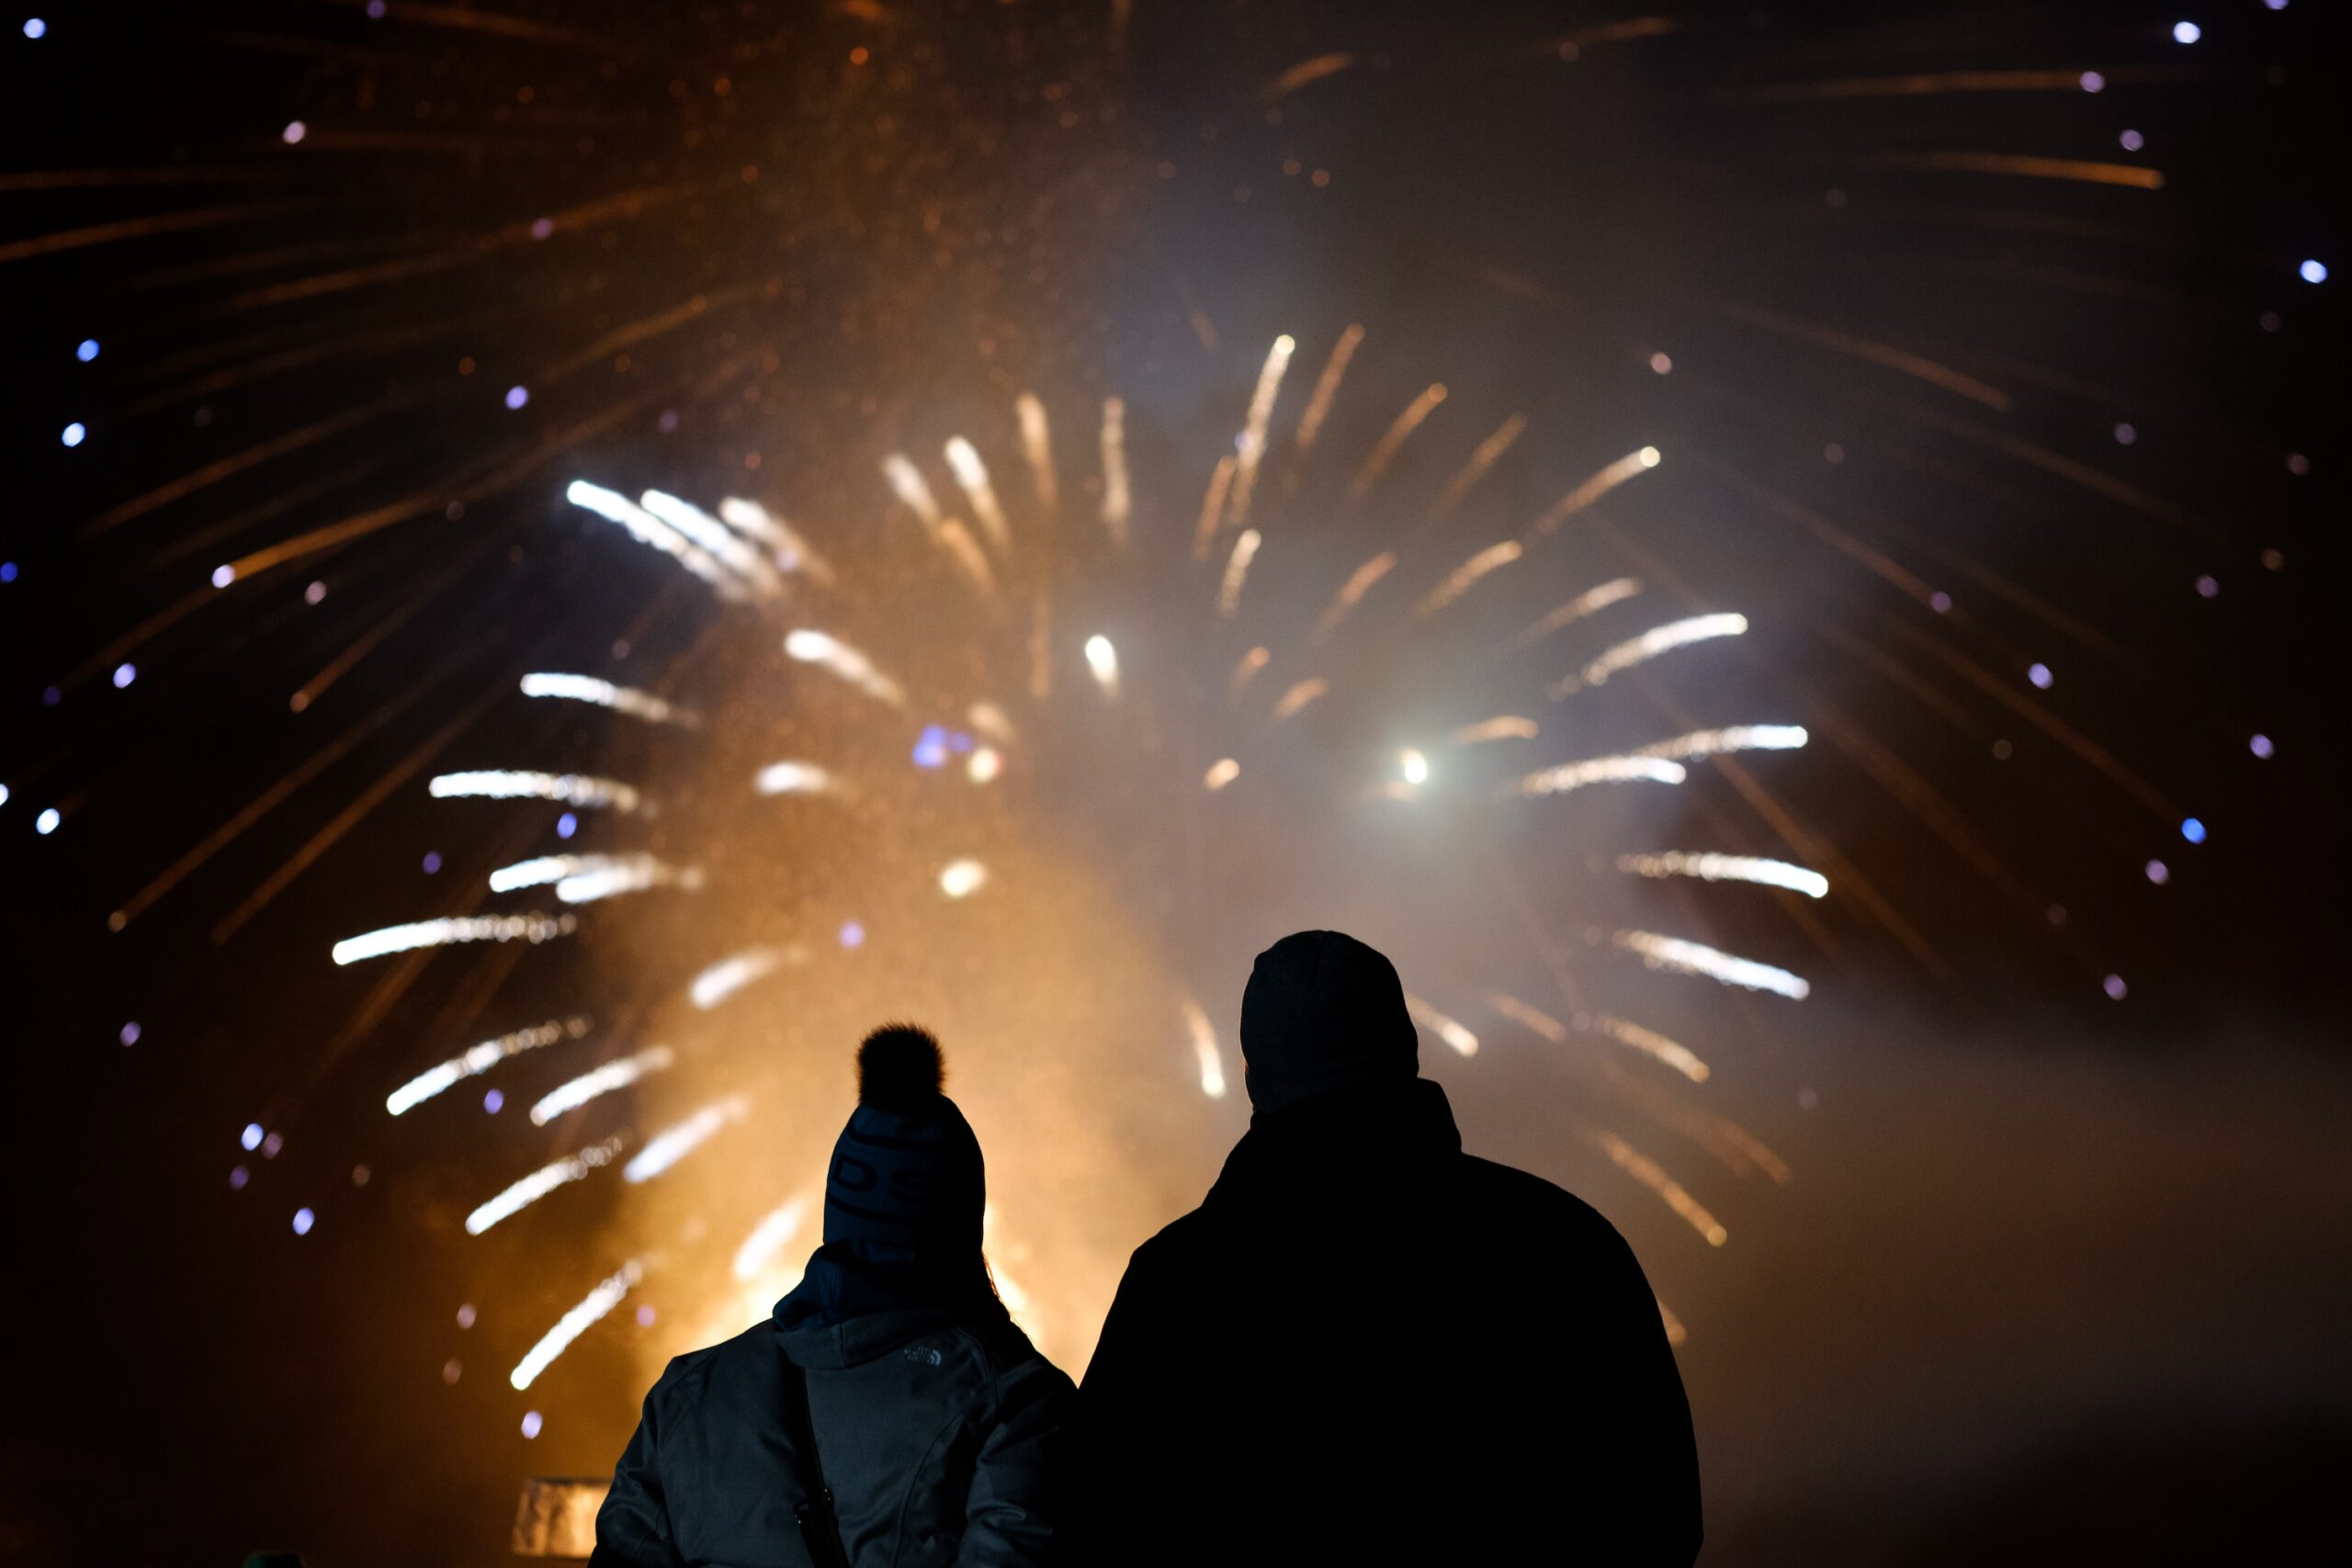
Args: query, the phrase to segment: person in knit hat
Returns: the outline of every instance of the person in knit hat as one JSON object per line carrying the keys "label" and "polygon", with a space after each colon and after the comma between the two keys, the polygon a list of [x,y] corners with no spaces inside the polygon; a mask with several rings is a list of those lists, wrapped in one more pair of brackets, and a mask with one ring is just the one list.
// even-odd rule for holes
{"label": "person in knit hat", "polygon": [[1464,1154],[1445,1091],[1419,1075],[1419,1040],[1395,966],[1354,937],[1318,930],[1286,936],[1258,955],[1241,1000],[1240,1038],[1253,1116],[1202,1204],[1137,1248],[1116,1292],[1071,1420],[1066,1561],[1080,1568],[1374,1562],[1607,1564],[1611,1568],[1690,1568],[1702,1542],[1697,1464],[1690,1412],[1656,1301],[1631,1250],[1603,1217],[1547,1180]]}
{"label": "person in knit hat", "polygon": [[1011,1321],[995,1292],[980,1248],[987,1179],[978,1139],[945,1089],[945,1063],[936,1038],[914,1024],[891,1023],[869,1033],[857,1052],[859,1097],[827,1165],[822,1240],[800,1281],[766,1321],[721,1344],[673,1359],[652,1390],[598,1516],[592,1568],[679,1568],[707,1563],[808,1564],[829,1568],[1026,1568],[1056,1559],[1054,1486],[1060,1427],[1074,1388]]}

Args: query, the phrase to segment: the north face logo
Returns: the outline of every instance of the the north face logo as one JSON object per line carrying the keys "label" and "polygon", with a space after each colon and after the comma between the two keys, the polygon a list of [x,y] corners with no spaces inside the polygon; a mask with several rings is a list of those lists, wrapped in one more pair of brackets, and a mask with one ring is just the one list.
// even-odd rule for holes
{"label": "the north face logo", "polygon": [[910,1346],[902,1350],[902,1358],[918,1364],[935,1366],[942,1364],[942,1354],[937,1348]]}

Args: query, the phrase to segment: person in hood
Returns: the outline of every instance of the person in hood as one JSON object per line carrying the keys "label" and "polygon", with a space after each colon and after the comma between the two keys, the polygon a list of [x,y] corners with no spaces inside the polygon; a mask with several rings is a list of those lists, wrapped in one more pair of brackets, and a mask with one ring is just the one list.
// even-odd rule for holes
{"label": "person in hood", "polygon": [[1088,1369],[1069,1435],[1069,1562],[1097,1565],[1421,1563],[1690,1568],[1702,1539],[1697,1467],[1690,1412],[1656,1301],[1626,1242],[1592,1209],[1549,1181],[1464,1154],[1445,1093],[1418,1075],[1418,1040],[1396,970],[1379,952],[1339,932],[1289,935],[1259,955],[1243,998],[1240,1032],[1253,1118],[1203,1203],[1135,1251]]}
{"label": "person in hood", "polygon": [[650,1394],[598,1517],[592,1568],[681,1568],[707,1563],[777,1568],[1023,1568],[1052,1560],[1057,1532],[1053,1499],[1058,1430],[1075,1389],[1008,1318],[981,1255],[985,1168],[976,1135],[943,1089],[944,1065],[937,1041],[921,1028],[893,1023],[871,1033],[858,1050],[859,1103],[836,1144],[827,1178],[823,1235],[800,1284],[777,1303],[773,1318],[723,1343],[673,1359]]}

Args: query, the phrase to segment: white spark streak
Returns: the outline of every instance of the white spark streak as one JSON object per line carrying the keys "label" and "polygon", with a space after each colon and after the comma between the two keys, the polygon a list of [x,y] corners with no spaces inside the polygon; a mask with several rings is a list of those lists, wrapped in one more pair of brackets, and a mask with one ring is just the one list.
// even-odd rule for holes
{"label": "white spark streak", "polygon": [[944,453],[991,545],[1001,553],[1009,552],[1012,545],[1009,526],[984,462],[971,442],[960,435],[949,439]]}
{"label": "white spark streak", "polygon": [[1476,1054],[1479,1043],[1476,1035],[1464,1026],[1409,991],[1405,998],[1408,1011],[1416,1022],[1430,1030],[1460,1055],[1465,1057]]}
{"label": "white spark streak", "polygon": [[841,782],[826,769],[810,762],[788,760],[766,765],[755,776],[755,788],[761,795],[800,794],[846,793]]}
{"label": "white spark streak", "polygon": [[1124,440],[1124,400],[1113,396],[1103,405],[1101,442],[1103,486],[1101,517],[1114,547],[1124,548],[1128,543],[1131,498]]}
{"label": "white spark streak", "polygon": [[878,701],[903,709],[906,700],[903,691],[897,682],[880,672],[862,651],[821,631],[803,627],[788,633],[784,645],[787,656],[798,661],[817,664]]}
{"label": "white spark streak", "polygon": [[1227,1094],[1228,1086],[1219,1045],[1209,1020],[1196,1001],[1187,998],[1181,1005],[1194,1049],[1201,1089],[1209,1099],[1221,1100]]}
{"label": "white spark streak", "polygon": [[893,493],[917,515],[927,534],[935,538],[944,520],[943,513],[926,479],[910,459],[901,453],[891,453],[884,458],[881,469]]}
{"label": "white spark streak", "polygon": [[479,1235],[559,1187],[581,1179],[608,1163],[621,1147],[624,1140],[616,1136],[583,1149],[578,1156],[556,1161],[520,1179],[471,1212],[464,1223],[468,1234]]}
{"label": "white spark streak", "polygon": [[1586,686],[1600,685],[1611,675],[1674,649],[1709,639],[1743,635],[1749,625],[1743,615],[1726,613],[1702,615],[1665,624],[1611,648],[1577,675],[1566,678],[1552,688],[1550,694],[1556,701]]}
{"label": "white spark streak", "polygon": [[1420,602],[1415,610],[1416,618],[1426,619],[1456,600],[1485,575],[1520,559],[1523,552],[1521,545],[1516,540],[1505,540],[1480,551],[1469,558]]}
{"label": "white spark streak", "polygon": [[578,674],[534,671],[521,677],[520,689],[526,696],[560,698],[590,703],[654,723],[669,723],[690,728],[699,727],[700,717],[647,692],[619,686],[603,679]]}
{"label": "white spark streak", "polygon": [[1047,414],[1040,400],[1033,393],[1024,392],[1016,399],[1015,408],[1020,425],[1024,457],[1031,468],[1035,492],[1041,508],[1049,516],[1057,511],[1057,483],[1052,457]]}
{"label": "white spark streak", "polygon": [[741,990],[786,964],[805,962],[806,951],[797,947],[765,946],[749,949],[718,961],[700,971],[689,985],[689,997],[696,1010],[711,1010]]}
{"label": "white spark streak", "polygon": [[1565,626],[1621,601],[1640,594],[1644,586],[1636,578],[1625,577],[1610,581],[1587,591],[1561,605],[1521,633],[1516,641],[1521,648],[1530,647]]}
{"label": "white spark streak", "polygon": [[1534,739],[1540,731],[1536,721],[1521,716],[1499,716],[1460,728],[1450,738],[1456,744],[1471,744],[1507,739]]}
{"label": "white spark streak", "polygon": [[1778,994],[1794,999],[1803,999],[1810,993],[1809,982],[1790,972],[1764,964],[1730,955],[1695,942],[1642,931],[1619,931],[1611,938],[1615,945],[1641,955],[1647,966],[1713,978],[1723,984]]}
{"label": "white spark streak", "polygon": [[1593,1024],[1599,1031],[1678,1071],[1693,1082],[1703,1082],[1711,1076],[1710,1066],[1687,1047],[1661,1034],[1623,1019],[1604,1015],[1594,1018]]}
{"label": "white spark streak", "polygon": [[1589,1134],[1615,1164],[1652,1190],[1712,1246],[1721,1247],[1728,1240],[1725,1229],[1657,1164],[1612,1134],[1597,1131]]}
{"label": "white spark streak", "polygon": [[1239,776],[1240,769],[1237,760],[1230,758],[1225,758],[1213,764],[1207,771],[1204,780],[1204,787],[1211,792],[1221,790]]}
{"label": "white spark streak", "polygon": [[1662,457],[1657,447],[1646,446],[1610,464],[1562,497],[1532,527],[1530,539],[1544,537],[1556,530],[1570,516],[1586,508],[1623,482],[1658,466]]}
{"label": "white spark streak", "polygon": [[1757,750],[1802,750],[1809,741],[1809,734],[1803,727],[1785,725],[1750,725],[1693,732],[1637,749],[1635,755],[1679,759],[1701,758],[1726,752]]}
{"label": "white spark streak", "polygon": [[1648,781],[1670,784],[1683,784],[1688,772],[1681,764],[1666,760],[1626,755],[1617,755],[1570,762],[1525,775],[1518,785],[1519,792],[1529,796],[1566,793],[1597,783]]}
{"label": "white spark streak", "polygon": [[639,499],[645,511],[670,525],[749,584],[755,598],[772,598],[781,593],[783,586],[778,570],[745,540],[715,517],[678,497],[658,491],[646,491]]}
{"label": "white spark streak", "polygon": [[1668,852],[1654,854],[1627,854],[1618,857],[1617,869],[1647,877],[1693,876],[1707,881],[1736,881],[1787,889],[1818,899],[1830,891],[1826,877],[1807,868],[1771,859],[1704,852]]}
{"label": "white spark streak", "polygon": [[551,1021],[478,1043],[459,1055],[435,1066],[399,1088],[387,1097],[386,1109],[390,1115],[398,1116],[465,1079],[485,1072],[512,1055],[583,1035],[592,1025],[589,1018],[576,1017],[564,1021]]}
{"label": "white spark streak", "polygon": [[619,493],[583,480],[575,480],[565,491],[569,502],[621,525],[634,538],[674,558],[690,572],[711,586],[722,598],[735,603],[749,600],[750,594],[741,581],[708,552],[688,539],[680,531]]}
{"label": "white spark streak", "polygon": [[1239,600],[1250,567],[1261,543],[1261,536],[1256,529],[1245,529],[1237,538],[1225,570],[1217,603],[1220,615],[1230,620],[1238,614]]}
{"label": "white spark streak", "polygon": [[1120,694],[1119,666],[1115,649],[1106,637],[1097,634],[1089,637],[1084,644],[1084,655],[1093,677],[1106,697],[1115,701]]}
{"label": "white spark streak", "polygon": [[1294,339],[1286,334],[1276,337],[1262,367],[1238,446],[1238,466],[1232,491],[1231,522],[1237,527],[1248,522],[1256,477],[1266,446],[1266,432],[1282,380],[1295,346]]}
{"label": "white spark streak", "polygon": [[623,1177],[628,1183],[641,1184],[667,1171],[729,1123],[742,1118],[748,1111],[749,1100],[739,1096],[707,1106],[649,1139],[644,1147],[624,1167]]}
{"label": "white spark streak", "polygon": [[637,788],[621,782],[594,776],[513,770],[482,770],[436,775],[429,781],[429,794],[435,798],[545,799],[583,807],[608,807],[624,812],[637,812],[644,803]]}
{"label": "white spark streak", "polygon": [[643,1265],[632,1258],[563,1315],[510,1372],[510,1383],[516,1391],[526,1390],[587,1328],[610,1313],[643,1278]]}
{"label": "white spark streak", "polygon": [[780,572],[803,572],[818,582],[830,587],[835,579],[831,567],[789,525],[755,502],[731,497],[721,500],[718,515],[729,526],[769,547],[775,566]]}
{"label": "white spark streak", "polygon": [[733,1258],[732,1270],[735,1280],[747,1282],[756,1278],[792,1240],[805,1223],[810,1203],[805,1194],[791,1198],[762,1218],[739,1247]]}
{"label": "white spark streak", "polygon": [[447,918],[385,928],[335,942],[331,953],[337,965],[422,948],[477,942],[527,941],[536,944],[573,931],[577,920],[570,913],[558,917],[533,913],[501,916]]}
{"label": "white spark streak", "polygon": [[536,1125],[543,1126],[560,1115],[606,1093],[624,1088],[650,1073],[665,1070],[674,1063],[674,1053],[667,1046],[654,1045],[607,1063],[557,1086],[531,1107],[527,1117]]}

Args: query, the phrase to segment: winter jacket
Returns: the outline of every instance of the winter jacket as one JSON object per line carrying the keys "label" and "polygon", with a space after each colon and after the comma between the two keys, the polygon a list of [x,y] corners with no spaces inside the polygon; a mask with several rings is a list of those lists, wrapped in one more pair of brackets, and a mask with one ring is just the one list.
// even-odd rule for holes
{"label": "winter jacket", "polygon": [[1689,1410],[1655,1300],[1630,1249],[1608,1223],[1577,1198],[1533,1176],[1464,1155],[1442,1089],[1419,1080],[1329,1093],[1255,1120],[1201,1206],[1135,1252],[1089,1369],[1069,1437],[1069,1562],[1086,1568],[1269,1563],[1582,1564],[1689,1568],[1702,1540],[1697,1467]]}
{"label": "winter jacket", "polygon": [[822,1468],[853,1568],[1024,1568],[1050,1559],[1057,1531],[1049,1496],[1059,1427],[1074,1389],[998,1307],[922,1307],[796,1320],[788,1296],[775,1319],[672,1361],[644,1402],[641,1422],[620,1461],[597,1523],[593,1568],[804,1568],[812,1563],[795,1517],[811,1483],[786,1415],[786,1361],[803,1369]]}

